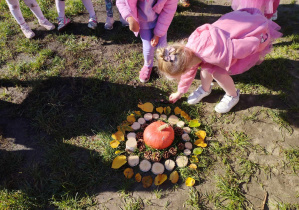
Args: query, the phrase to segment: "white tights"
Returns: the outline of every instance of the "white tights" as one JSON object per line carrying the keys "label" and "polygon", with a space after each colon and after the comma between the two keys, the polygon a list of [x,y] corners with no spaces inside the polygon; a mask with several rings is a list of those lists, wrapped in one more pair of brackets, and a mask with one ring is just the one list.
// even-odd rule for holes
{"label": "white tights", "polygon": [[[65,17],[65,1],[57,0],[55,0],[57,10],[58,14],[58,17],[61,18]],[[94,8],[92,4],[92,1],[90,0],[82,0],[83,3],[85,7],[88,11],[90,16],[91,17],[95,16],[95,13]]]}
{"label": "white tights", "polygon": [[[21,25],[25,23],[25,21],[22,14],[20,9],[19,0],[6,0],[7,3],[12,14],[18,23],[19,24]],[[24,0],[25,3],[30,9],[37,18],[39,20],[43,20],[44,18],[44,16],[39,6],[36,1],[37,0]]]}

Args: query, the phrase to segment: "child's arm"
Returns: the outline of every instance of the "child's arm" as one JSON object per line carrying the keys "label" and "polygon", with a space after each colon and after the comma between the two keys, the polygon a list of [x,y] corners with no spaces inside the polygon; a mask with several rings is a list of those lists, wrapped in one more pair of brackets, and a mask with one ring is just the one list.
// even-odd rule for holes
{"label": "child's arm", "polygon": [[131,31],[135,32],[139,32],[139,25],[137,21],[137,0],[130,0],[129,4],[128,6],[125,0],[116,0],[116,5],[123,19],[124,19],[129,23],[129,27]]}
{"label": "child's arm", "polygon": [[126,19],[129,24],[129,29],[134,32],[139,32],[140,28],[140,27],[137,21],[131,16],[130,16]]}

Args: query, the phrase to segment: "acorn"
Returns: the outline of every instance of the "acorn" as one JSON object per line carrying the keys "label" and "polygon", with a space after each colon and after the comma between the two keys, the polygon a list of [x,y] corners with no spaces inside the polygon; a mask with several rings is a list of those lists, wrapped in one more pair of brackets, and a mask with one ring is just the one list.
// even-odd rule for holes
{"label": "acorn", "polygon": [[177,153],[177,149],[173,147],[172,146],[169,150],[169,153],[173,156],[175,156]]}

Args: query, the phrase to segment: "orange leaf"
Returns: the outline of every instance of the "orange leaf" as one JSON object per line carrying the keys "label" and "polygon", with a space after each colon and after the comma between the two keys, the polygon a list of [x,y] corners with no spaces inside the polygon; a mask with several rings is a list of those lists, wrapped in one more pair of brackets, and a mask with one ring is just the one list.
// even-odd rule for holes
{"label": "orange leaf", "polygon": [[164,109],[162,108],[164,107],[160,107],[156,108],[156,111],[161,114],[162,114]]}
{"label": "orange leaf", "polygon": [[170,106],[166,106],[168,107],[164,107],[164,112],[167,116],[168,115],[171,113],[171,109]]}
{"label": "orange leaf", "polygon": [[160,185],[167,180],[167,175],[165,174],[160,174],[156,176],[154,182],[154,183],[156,186]]}
{"label": "orange leaf", "polygon": [[115,132],[117,133],[112,134],[112,138],[115,140],[122,141],[124,141],[124,133],[123,132],[119,130],[120,131]]}
{"label": "orange leaf", "polygon": [[175,115],[181,114],[182,110],[178,107],[177,106],[174,110]]}
{"label": "orange leaf", "polygon": [[141,173],[137,173],[135,176],[135,178],[136,182],[140,182],[142,178],[143,177],[139,174]]}
{"label": "orange leaf", "polygon": [[195,180],[193,178],[189,177],[186,179],[186,183],[185,181],[186,186],[189,186],[190,187],[194,185],[195,184]]}
{"label": "orange leaf", "polygon": [[191,119],[189,115],[185,112],[183,111],[181,111],[181,116],[187,120],[188,121],[192,120]]}
{"label": "orange leaf", "polygon": [[124,170],[124,174],[127,179],[131,179],[133,177],[134,173],[134,172],[132,168],[127,168]]}
{"label": "orange leaf", "polygon": [[177,171],[174,171],[170,174],[169,181],[170,179],[173,184],[177,183],[179,179],[179,175]]}
{"label": "orange leaf", "polygon": [[127,121],[131,124],[133,124],[136,120],[134,114],[130,114],[132,115],[127,116]]}
{"label": "orange leaf", "polygon": [[197,166],[195,164],[191,164],[190,163],[189,168],[193,169],[197,169]]}
{"label": "orange leaf", "polygon": [[202,130],[200,130],[196,132],[195,135],[199,137],[197,138],[204,140],[206,136],[206,132]]}
{"label": "orange leaf", "polygon": [[153,112],[153,108],[154,108],[153,104],[149,102],[147,102],[143,104],[138,104],[138,107],[144,111],[147,112]]}
{"label": "orange leaf", "polygon": [[142,178],[142,183],[144,188],[147,188],[151,186],[153,181],[152,177],[150,176],[146,176]]}
{"label": "orange leaf", "polygon": [[126,157],[125,155],[119,155],[121,156],[117,156],[113,161],[112,166],[113,169],[117,169],[119,168],[127,162]]}
{"label": "orange leaf", "polygon": [[139,116],[141,116],[141,112],[139,111],[134,111],[135,114]]}

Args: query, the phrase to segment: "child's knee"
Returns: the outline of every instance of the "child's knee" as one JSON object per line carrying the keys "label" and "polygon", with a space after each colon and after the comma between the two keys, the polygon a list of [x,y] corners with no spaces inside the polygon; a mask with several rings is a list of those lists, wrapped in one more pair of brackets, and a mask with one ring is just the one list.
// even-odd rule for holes
{"label": "child's knee", "polygon": [[33,0],[29,1],[31,0],[27,1],[29,0],[24,0],[25,4],[30,8],[34,8],[39,6],[38,5],[36,1],[31,1]]}

